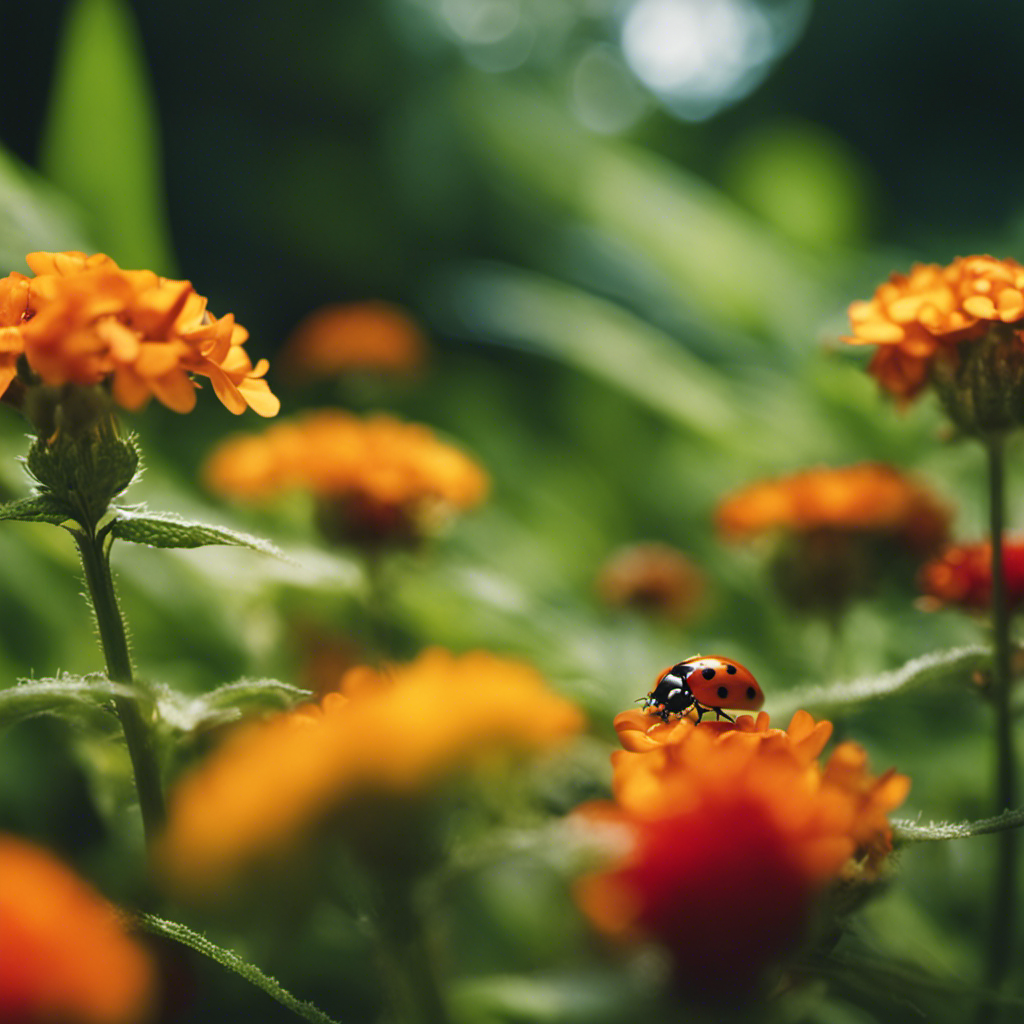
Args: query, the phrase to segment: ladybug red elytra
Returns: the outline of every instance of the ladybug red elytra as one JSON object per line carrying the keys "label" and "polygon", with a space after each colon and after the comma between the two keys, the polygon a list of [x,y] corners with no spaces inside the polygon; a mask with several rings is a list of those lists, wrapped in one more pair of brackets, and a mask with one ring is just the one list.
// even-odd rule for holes
{"label": "ladybug red elytra", "polygon": [[734,660],[718,656],[694,656],[660,672],[652,691],[643,700],[645,713],[657,716],[666,722],[673,718],[681,718],[695,709],[698,725],[704,714],[714,711],[717,719],[724,718],[731,722],[732,718],[722,708],[756,711],[764,704],[764,694],[750,670]]}

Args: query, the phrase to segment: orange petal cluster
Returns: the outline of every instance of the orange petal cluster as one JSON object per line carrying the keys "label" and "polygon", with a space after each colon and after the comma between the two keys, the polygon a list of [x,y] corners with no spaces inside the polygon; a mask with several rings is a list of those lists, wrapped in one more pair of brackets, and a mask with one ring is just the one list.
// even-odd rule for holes
{"label": "orange petal cluster", "polygon": [[427,650],[411,663],[352,669],[344,675],[340,689],[317,704],[240,728],[173,793],[161,857],[168,876],[184,890],[199,893],[211,891],[249,861],[287,846],[332,810],[361,795],[413,794],[431,789],[452,774],[509,752],[542,750],[561,743],[584,726],[582,715],[573,704],[551,691],[534,668],[480,651],[457,656],[440,649]]}
{"label": "orange petal cluster", "polygon": [[597,577],[596,588],[603,601],[613,607],[628,607],[651,613],[676,622],[687,621],[700,605],[705,592],[705,582],[701,573],[683,553],[668,545],[657,543],[639,543],[619,549],[603,565]]}
{"label": "orange petal cluster", "polygon": [[395,373],[409,373],[420,368],[425,359],[426,342],[417,324],[401,309],[386,302],[371,301],[359,303],[329,305],[318,309],[302,320],[292,333],[281,353],[279,365],[283,371],[296,378],[327,377],[354,370],[365,370]]}
{"label": "orange petal cluster", "polygon": [[912,399],[927,385],[933,360],[943,356],[955,359],[955,344],[982,336],[993,324],[1019,325],[1024,318],[1024,266],[1011,259],[999,259],[989,256],[958,257],[950,265],[914,264],[909,274],[894,274],[880,286],[870,300],[853,302],[848,309],[853,333],[842,340],[854,345],[873,344],[879,346],[869,369],[884,389],[902,399]]}
{"label": "orange petal cluster", "polygon": [[113,907],[44,850],[14,837],[0,835],[0,1021],[22,1024],[43,1024],[58,1021],[68,1024],[138,1024],[147,1017],[155,975],[148,957],[125,933]]}
{"label": "orange petal cluster", "polygon": [[364,419],[340,410],[323,410],[275,425],[260,435],[239,435],[227,439],[210,454],[203,471],[208,488],[223,495],[249,501],[267,500],[291,489],[305,490],[331,507],[331,515],[352,520],[354,540],[376,533],[385,538],[406,532],[415,535],[434,518],[447,511],[472,507],[484,499],[489,483],[486,473],[467,455],[436,437],[428,426],[403,422],[383,414]]}
{"label": "orange petal cluster", "polygon": [[[987,541],[972,544],[951,545],[921,568],[918,579],[919,587],[924,597],[921,603],[930,610],[949,605],[975,611],[991,609],[992,587],[991,571],[992,547]],[[1003,570],[1007,604],[1012,610],[1024,606],[1024,540],[1003,538]]]}
{"label": "orange petal cluster", "polygon": [[842,468],[813,468],[772,480],[761,481],[740,489],[722,500],[716,512],[717,525],[723,536],[734,540],[772,531],[803,533],[822,530],[877,534],[896,538],[918,553],[927,553],[937,548],[947,535],[952,513],[932,493],[921,484],[893,467],[878,463],[864,463]]}
{"label": "orange petal cluster", "polygon": [[108,382],[115,401],[124,408],[137,409],[153,396],[174,411],[185,413],[196,406],[195,377],[207,377],[219,399],[233,414],[251,408],[261,416],[275,416],[280,407],[263,377],[269,365],[263,359],[254,367],[244,347],[249,333],[230,314],[218,319],[208,312],[205,299],[188,282],[163,278],[148,270],[124,270],[105,254],[35,252],[25,258],[35,277],[14,272],[0,281],[0,395],[14,378],[21,357],[44,384],[57,386],[70,383],[88,386]]}
{"label": "orange petal cluster", "polygon": [[693,993],[711,1000],[738,998],[755,990],[766,970],[792,950],[806,931],[816,896],[831,882],[852,872],[872,878],[891,845],[887,814],[906,798],[910,780],[891,771],[877,777],[868,774],[863,750],[854,743],[842,743],[823,766],[817,761],[833,727],[798,711],[787,730],[771,729],[769,715],[742,716],[734,723],[659,722],[640,712],[625,712],[615,722],[626,749],[613,755],[615,802],[592,805],[582,810],[583,820],[624,840],[625,851],[613,865],[581,880],[577,896],[584,911],[600,930],[617,937],[658,939],[671,954],[677,981]]}

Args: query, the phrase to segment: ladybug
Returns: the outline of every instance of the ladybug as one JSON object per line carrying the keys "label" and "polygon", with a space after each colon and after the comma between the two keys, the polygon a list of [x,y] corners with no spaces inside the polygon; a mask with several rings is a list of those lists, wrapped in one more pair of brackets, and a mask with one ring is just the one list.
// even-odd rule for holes
{"label": "ladybug", "polygon": [[682,718],[693,708],[696,712],[698,725],[704,715],[714,710],[717,719],[735,720],[722,708],[756,711],[764,704],[764,694],[751,672],[737,661],[717,656],[694,656],[662,671],[657,678],[654,688],[642,701],[645,713],[657,716],[666,722],[673,718]]}

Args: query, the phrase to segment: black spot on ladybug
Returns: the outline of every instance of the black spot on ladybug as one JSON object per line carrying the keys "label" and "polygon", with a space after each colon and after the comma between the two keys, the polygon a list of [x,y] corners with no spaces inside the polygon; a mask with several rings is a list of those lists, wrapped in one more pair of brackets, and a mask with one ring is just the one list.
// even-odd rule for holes
{"label": "black spot on ladybug", "polygon": [[702,670],[702,674],[704,678],[709,680],[713,678],[716,674],[715,669],[709,667]]}
{"label": "black spot on ladybug", "polygon": [[735,665],[729,664],[726,668],[727,674],[737,674],[737,669]]}
{"label": "black spot on ladybug", "polygon": [[724,699],[728,697],[729,692],[727,687],[723,686],[719,686],[717,690],[717,694],[719,698]]}
{"label": "black spot on ladybug", "polygon": [[747,688],[747,699],[753,700],[756,696],[756,692],[755,688],[751,686]]}

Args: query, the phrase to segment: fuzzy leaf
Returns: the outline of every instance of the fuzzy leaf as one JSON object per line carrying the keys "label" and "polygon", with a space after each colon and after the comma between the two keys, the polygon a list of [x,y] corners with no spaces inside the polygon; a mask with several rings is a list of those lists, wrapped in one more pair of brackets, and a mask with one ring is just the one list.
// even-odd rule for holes
{"label": "fuzzy leaf", "polygon": [[861,703],[914,687],[954,680],[966,681],[975,672],[986,668],[991,664],[992,654],[990,649],[982,646],[967,646],[932,653],[913,659],[898,669],[879,675],[823,686],[807,687],[782,694],[771,703],[772,715],[783,716],[802,707],[818,711]]}
{"label": "fuzzy leaf", "polygon": [[136,512],[120,509],[113,520],[104,529],[110,536],[134,543],[163,548],[194,548],[210,545],[240,546],[281,557],[281,553],[276,546],[260,538],[234,530],[193,522],[169,513]]}
{"label": "fuzzy leaf", "polygon": [[94,718],[96,714],[109,715],[108,704],[117,697],[135,698],[134,692],[99,675],[85,677],[65,675],[59,678],[24,681],[0,691],[0,729],[23,720],[45,714],[52,714],[68,718]]}
{"label": "fuzzy leaf", "polygon": [[36,495],[9,502],[0,506],[0,520],[10,520],[32,522],[42,522],[60,525],[72,519],[72,515],[63,503],[49,495]]}
{"label": "fuzzy leaf", "polygon": [[893,840],[896,846],[914,842],[939,841],[984,835],[1024,826],[1024,809],[1006,810],[996,817],[961,823],[930,823],[925,825],[915,822],[897,820],[892,822]]}
{"label": "fuzzy leaf", "polygon": [[309,691],[276,680],[263,679],[259,680],[244,680],[224,685],[198,697],[188,697],[168,688],[157,695],[161,721],[178,732],[190,733],[200,729],[237,720],[248,712],[285,710],[312,696]]}

